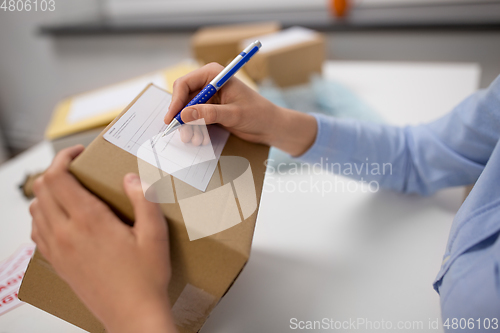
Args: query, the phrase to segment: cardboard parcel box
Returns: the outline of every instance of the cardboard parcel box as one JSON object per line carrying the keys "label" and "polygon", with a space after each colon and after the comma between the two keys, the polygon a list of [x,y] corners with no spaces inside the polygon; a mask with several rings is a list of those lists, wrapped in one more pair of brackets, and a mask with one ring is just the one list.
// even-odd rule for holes
{"label": "cardboard parcel box", "polygon": [[262,23],[242,24],[232,25],[214,26],[202,28],[193,35],[191,42],[192,48],[195,58],[203,63],[217,62],[224,66],[234,59],[248,44],[241,49],[240,42],[245,39],[276,32],[280,30],[280,24],[275,22],[264,22]]}
{"label": "cardboard parcel box", "polygon": [[[232,285],[248,260],[262,190],[265,171],[264,162],[268,155],[268,147],[246,142],[231,135],[222,152],[217,168],[212,177],[205,194],[169,175],[164,178],[171,186],[175,185],[176,203],[160,204],[169,224],[172,268],[173,274],[169,287],[169,297],[176,324],[180,332],[198,332],[212,310]],[[133,221],[133,210],[123,190],[122,180],[126,173],[139,171],[138,166],[141,162],[135,156],[105,140],[103,136],[148,89],[150,85],[73,161],[69,169],[83,185],[107,203],[126,221]],[[20,299],[88,331],[94,333],[105,331],[104,327],[87,309],[69,287],[55,272],[39,252],[35,252],[26,272],[19,294]],[[238,206],[240,222],[229,228],[209,236],[190,241],[185,221],[186,210],[179,204],[185,197],[198,198],[218,191],[228,191]],[[248,161],[246,175],[252,177],[255,184],[255,191],[241,191],[238,175],[229,180],[220,169],[223,158],[230,159],[235,157]],[[256,209],[250,211],[238,203],[246,196],[254,200]],[[210,210],[205,212],[198,212],[198,216],[210,214]]]}
{"label": "cardboard parcel box", "polygon": [[322,66],[325,59],[325,45],[324,36],[316,31],[300,27],[292,27],[281,31],[245,40],[240,43],[240,48],[244,47],[250,43],[254,39],[259,39],[262,43],[262,49],[246,64],[245,69],[249,76],[256,81],[260,81],[266,78],[272,79],[278,86],[285,87],[308,83],[312,74],[316,73],[320,74],[322,70]]}

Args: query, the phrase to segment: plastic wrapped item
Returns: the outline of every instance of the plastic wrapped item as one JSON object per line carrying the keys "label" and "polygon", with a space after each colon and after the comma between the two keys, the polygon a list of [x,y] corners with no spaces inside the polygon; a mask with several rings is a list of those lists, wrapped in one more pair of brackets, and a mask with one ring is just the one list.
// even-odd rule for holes
{"label": "plastic wrapped item", "polygon": [[[352,91],[340,83],[332,80],[326,80],[318,75],[313,75],[309,84],[295,86],[287,88],[280,88],[274,84],[269,80],[264,81],[260,86],[259,91],[261,95],[278,105],[284,107],[307,113],[319,113],[339,118],[348,118],[371,122],[384,122],[384,119],[371,107],[367,104]],[[284,163],[288,166],[291,162],[295,163],[299,160],[293,158],[288,154],[272,146],[269,156],[269,165],[276,167],[279,163]]]}

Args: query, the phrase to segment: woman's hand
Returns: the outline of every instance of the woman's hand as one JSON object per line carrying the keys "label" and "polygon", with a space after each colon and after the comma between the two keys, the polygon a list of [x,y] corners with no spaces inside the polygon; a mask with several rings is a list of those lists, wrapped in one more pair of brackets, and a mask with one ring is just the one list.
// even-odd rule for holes
{"label": "woman's hand", "polygon": [[34,184],[35,199],[30,206],[30,211],[33,217],[32,230],[32,237],[40,251],[86,305],[106,327],[109,332],[176,332],[171,316],[167,292],[168,285],[171,275],[168,230],[167,224],[157,204],[147,201],[143,194],[139,177],[134,174],[128,174],[124,179],[124,189],[133,206],[135,215],[135,224],[132,228],[126,225],[99,199],[84,188],[68,171],[69,163],[84,150],[82,146],[76,146],[61,151],[47,170]]}
{"label": "woman's hand", "polygon": [[[277,147],[293,155],[299,155],[305,152],[312,144],[316,136],[317,126],[314,117],[299,112],[278,107],[247,86],[237,78],[233,77],[212,97],[208,104],[195,105],[184,109],[181,114],[182,121],[186,123],[203,118],[206,124],[219,123],[235,135],[245,140]],[[216,63],[212,63],[194,71],[175,81],[174,85],[172,101],[164,120],[167,125],[183,107],[218,74],[222,71],[223,67]],[[198,145],[207,142],[207,135],[198,126],[183,126],[180,132],[182,141]]]}

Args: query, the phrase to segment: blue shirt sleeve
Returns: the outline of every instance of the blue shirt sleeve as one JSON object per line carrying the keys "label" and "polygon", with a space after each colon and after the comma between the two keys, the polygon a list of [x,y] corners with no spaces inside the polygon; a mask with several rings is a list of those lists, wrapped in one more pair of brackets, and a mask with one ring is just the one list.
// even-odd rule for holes
{"label": "blue shirt sleeve", "polygon": [[498,108],[500,104],[500,76],[492,84],[488,90],[475,93],[457,106],[452,112],[431,123],[415,126],[399,127],[381,124],[367,123],[345,119],[337,119],[315,113],[318,125],[318,132],[314,145],[299,159],[313,163],[320,163],[337,172],[355,179],[378,182],[380,186],[402,192],[429,195],[442,188],[474,183],[483,170],[499,138],[500,119]]}
{"label": "blue shirt sleeve", "polygon": [[[445,332],[490,332],[500,330],[500,271],[499,267],[500,251],[500,243],[498,239],[499,234],[497,232],[492,235],[457,257],[439,283],[439,290],[441,297],[442,320]],[[469,325],[464,325],[460,320],[466,320]]]}

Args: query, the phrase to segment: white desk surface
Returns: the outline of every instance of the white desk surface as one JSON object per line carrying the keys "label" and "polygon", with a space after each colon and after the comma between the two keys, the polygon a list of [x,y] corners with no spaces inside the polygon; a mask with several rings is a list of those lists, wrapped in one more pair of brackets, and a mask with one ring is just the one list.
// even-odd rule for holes
{"label": "white desk surface", "polygon": [[[296,191],[291,193],[267,192],[263,194],[250,261],[232,288],[215,309],[202,330],[203,333],[218,332],[290,332],[290,318],[301,320],[321,320],[326,317],[342,321],[363,318],[372,321],[422,321],[427,329],[429,319],[434,320],[440,317],[439,300],[431,285],[440,265],[452,220],[463,199],[463,188],[455,188],[442,191],[431,197],[406,196],[391,192],[367,193],[332,192],[323,196],[319,193],[303,193]],[[391,123],[402,125],[429,121],[443,115],[478,86],[480,70],[476,64],[441,64],[338,62],[331,61],[325,64],[325,76],[340,81],[355,91]],[[31,219],[28,211],[29,201],[23,198],[17,187],[27,173],[43,170],[51,161],[53,154],[50,144],[43,142],[14,159],[0,166],[0,199],[2,210],[0,222],[0,260],[6,259],[21,245],[30,242]],[[84,332],[78,328],[29,305],[24,304],[0,317],[0,333]],[[286,175],[266,180],[276,186],[278,181],[297,184],[303,180],[334,180],[333,175]],[[359,332],[372,331],[360,328]],[[339,182],[348,182],[343,177]]]}

